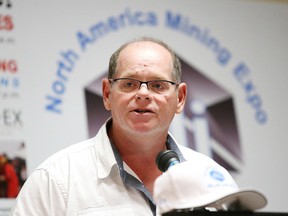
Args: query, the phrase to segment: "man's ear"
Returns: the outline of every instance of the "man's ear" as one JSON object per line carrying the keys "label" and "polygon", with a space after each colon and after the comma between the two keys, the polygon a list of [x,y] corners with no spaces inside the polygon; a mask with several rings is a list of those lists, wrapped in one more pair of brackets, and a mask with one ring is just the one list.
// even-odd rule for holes
{"label": "man's ear", "polygon": [[176,112],[177,114],[181,113],[184,108],[185,102],[186,102],[187,94],[187,85],[184,83],[180,83],[178,87],[178,100],[177,98],[178,102]]}
{"label": "man's ear", "polygon": [[109,80],[106,78],[105,77],[102,81],[102,92],[103,102],[106,109],[107,110],[111,110],[110,96],[110,92],[111,86]]}

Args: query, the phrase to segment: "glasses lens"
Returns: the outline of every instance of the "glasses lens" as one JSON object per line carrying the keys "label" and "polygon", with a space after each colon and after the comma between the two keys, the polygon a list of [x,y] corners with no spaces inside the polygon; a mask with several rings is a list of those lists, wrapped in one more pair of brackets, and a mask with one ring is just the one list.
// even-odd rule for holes
{"label": "glasses lens", "polygon": [[150,81],[148,84],[149,89],[154,92],[160,94],[164,94],[169,92],[172,86],[172,84],[166,81],[165,81],[159,80],[161,81]]}
{"label": "glasses lens", "polygon": [[130,79],[119,79],[121,80],[117,80],[117,90],[124,93],[129,93],[134,91],[138,89],[139,87],[139,83],[140,85],[139,81]]}

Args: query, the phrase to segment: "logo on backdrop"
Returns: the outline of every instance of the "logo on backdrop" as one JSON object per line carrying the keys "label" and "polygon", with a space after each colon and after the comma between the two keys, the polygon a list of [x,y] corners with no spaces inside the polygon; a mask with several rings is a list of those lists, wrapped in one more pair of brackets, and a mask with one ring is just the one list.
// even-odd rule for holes
{"label": "logo on backdrop", "polygon": [[[181,59],[183,74],[183,81],[187,83],[191,91],[195,93],[188,100],[182,118],[182,123],[185,133],[182,134],[190,141],[186,145],[199,151],[203,151],[228,169],[233,170],[237,170],[241,167],[242,159],[240,140],[237,127],[234,99],[231,93],[221,86],[210,79],[183,59]],[[63,106],[65,94],[69,87],[69,78],[73,75],[74,69],[77,64],[85,54],[89,47],[101,42],[101,39],[110,34],[114,34],[125,28],[134,27],[151,27],[151,32],[158,26],[163,26],[169,30],[183,34],[195,41],[203,45],[204,49],[209,50],[220,67],[224,68],[230,63],[233,56],[230,50],[221,44],[219,40],[211,34],[210,30],[190,21],[190,17],[168,10],[161,14],[151,11],[133,10],[127,7],[124,11],[100,21],[88,27],[86,31],[81,30],[76,32],[76,48],[67,48],[66,51],[61,52],[58,61],[54,79],[51,84],[50,92],[45,95],[45,108],[47,112],[60,115],[64,112]],[[252,110],[251,116],[259,125],[266,124],[268,117],[263,105],[261,95],[256,89],[256,85],[253,79],[253,72],[245,62],[238,61],[228,75],[234,77],[237,87],[243,90],[243,99]],[[89,135],[94,136],[101,125],[110,116],[102,104],[102,98],[97,92],[101,91],[101,80],[107,74],[104,72],[102,77],[97,77],[85,86],[85,95],[89,129]],[[95,104],[100,104],[96,107],[95,108]],[[181,56],[185,54],[179,53]]]}

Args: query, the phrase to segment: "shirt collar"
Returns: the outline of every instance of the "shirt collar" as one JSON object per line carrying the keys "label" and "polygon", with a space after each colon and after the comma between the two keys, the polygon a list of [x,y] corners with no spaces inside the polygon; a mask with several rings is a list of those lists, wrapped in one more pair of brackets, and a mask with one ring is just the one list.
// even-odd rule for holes
{"label": "shirt collar", "polygon": [[[98,133],[95,138],[95,150],[97,157],[97,164],[96,164],[98,172],[98,177],[101,178],[105,178],[112,172],[112,168],[114,167],[118,167],[119,168],[119,172],[122,178],[124,177],[123,174],[124,168],[122,159],[116,148],[111,142],[108,136],[108,130],[111,126],[112,122],[112,118],[109,118],[106,122],[100,129]],[[181,162],[185,161],[185,160],[182,154],[173,137],[170,133],[168,133],[167,138],[166,144],[167,148],[176,152]]]}
{"label": "shirt collar", "polygon": [[117,167],[117,163],[114,154],[108,135],[108,130],[111,125],[113,119],[109,118],[106,122],[100,129],[95,138],[95,152],[97,160],[96,163],[97,168],[98,176],[101,179],[106,178],[111,172],[113,167]]}
{"label": "shirt collar", "polygon": [[177,144],[176,143],[175,139],[173,137],[169,132],[168,134],[166,144],[166,146],[168,150],[172,150],[175,151],[178,156],[180,160],[180,162],[186,161],[185,160],[185,159],[182,154]]}

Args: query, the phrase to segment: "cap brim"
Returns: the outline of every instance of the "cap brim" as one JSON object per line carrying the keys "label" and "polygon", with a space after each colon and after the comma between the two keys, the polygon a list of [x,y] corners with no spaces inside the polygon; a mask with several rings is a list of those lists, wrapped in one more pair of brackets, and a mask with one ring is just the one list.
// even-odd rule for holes
{"label": "cap brim", "polygon": [[239,190],[238,192],[232,193],[214,201],[198,207],[213,207],[217,209],[223,209],[223,206],[227,210],[235,210],[240,211],[238,210],[254,211],[262,208],[266,206],[267,204],[267,200],[265,196],[261,193],[255,190],[249,190],[245,189],[247,190]]}

